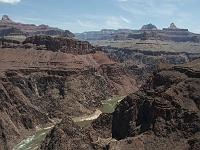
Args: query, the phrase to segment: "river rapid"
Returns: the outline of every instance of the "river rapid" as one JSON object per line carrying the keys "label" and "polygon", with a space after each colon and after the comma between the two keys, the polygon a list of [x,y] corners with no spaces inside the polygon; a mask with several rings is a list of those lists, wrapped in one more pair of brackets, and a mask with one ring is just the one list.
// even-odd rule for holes
{"label": "river rapid", "polygon": [[[102,113],[110,113],[114,112],[115,108],[117,103],[125,97],[126,96],[119,96],[117,97],[112,98],[102,101],[102,103],[103,107],[95,111],[95,113],[91,114],[91,115],[74,118],[73,119],[75,123],[81,127],[84,127],[89,124],[94,120]],[[49,131],[53,128],[53,126],[51,127],[45,128],[39,131],[23,140],[12,149],[15,150],[32,150],[37,149],[40,144],[42,141],[46,136]]]}

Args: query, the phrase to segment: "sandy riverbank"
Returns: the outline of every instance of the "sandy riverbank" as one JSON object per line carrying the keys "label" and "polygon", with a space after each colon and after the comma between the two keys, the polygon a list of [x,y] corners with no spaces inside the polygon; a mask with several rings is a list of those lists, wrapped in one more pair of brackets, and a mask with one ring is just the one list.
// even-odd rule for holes
{"label": "sandy riverbank", "polygon": [[73,118],[71,119],[75,122],[79,122],[82,121],[93,120],[99,117],[100,113],[101,114],[103,113],[99,110],[96,110],[93,114],[85,116],[84,116]]}

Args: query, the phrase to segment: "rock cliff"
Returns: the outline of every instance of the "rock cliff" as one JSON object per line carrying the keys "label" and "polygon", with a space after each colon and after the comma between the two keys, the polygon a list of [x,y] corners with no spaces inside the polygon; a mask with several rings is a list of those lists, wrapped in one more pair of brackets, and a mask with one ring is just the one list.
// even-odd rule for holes
{"label": "rock cliff", "polygon": [[96,47],[92,46],[89,42],[85,41],[81,41],[73,38],[65,37],[57,37],[45,36],[39,35],[41,36],[34,36],[26,38],[22,43],[18,40],[7,38],[0,38],[0,46],[3,48],[12,48],[31,49],[42,50],[58,52],[58,51],[60,52],[74,54],[84,54],[95,53],[95,51],[100,51],[101,49],[100,47]]}
{"label": "rock cliff", "polygon": [[[200,60],[195,61],[184,65],[170,66],[161,66],[154,74],[143,88],[138,92],[134,94],[130,95],[120,103],[113,114],[112,131],[112,137],[113,137],[119,140],[126,139],[132,140],[133,146],[141,143],[144,147],[152,149],[192,149],[199,144],[199,139],[200,123],[199,108],[199,104],[198,100],[200,95],[197,92],[200,88],[199,84],[200,80],[199,68]],[[151,140],[147,139],[151,137]],[[197,141],[193,143],[191,141]]]}
{"label": "rock cliff", "polygon": [[93,47],[90,43],[86,41],[82,41],[70,38],[64,37],[59,37],[41,36],[34,36],[26,39],[23,43],[24,44],[36,44],[36,49],[44,50],[59,51],[66,53],[79,54],[95,53],[95,50],[97,50],[97,48]]}
{"label": "rock cliff", "polygon": [[[83,145],[84,148],[93,149],[108,149],[109,147],[114,149],[118,146],[123,145],[122,141],[134,135],[139,135],[148,131],[153,131],[148,128],[152,123],[155,118],[152,117],[151,110],[161,113],[163,118],[166,119],[165,113],[171,114],[171,104],[166,100],[162,103],[162,98],[157,93],[163,92],[163,86],[160,86],[156,81],[164,83],[169,81],[162,78],[162,73],[154,73],[155,77],[146,84],[139,93],[139,103],[138,108],[141,103],[141,111],[135,110],[136,115],[143,113],[143,110],[149,112],[150,118],[140,131],[137,125],[143,124],[144,118],[140,118],[137,122],[130,122],[127,116],[124,120],[123,115],[130,115],[129,106],[126,102],[122,101],[113,114],[103,114],[87,128],[83,130],[76,126],[69,117],[77,117],[86,114],[91,114],[101,105],[101,101],[115,95],[123,95],[131,93],[138,90],[140,84],[142,84],[141,77],[146,80],[146,73],[152,72],[160,62],[165,62],[184,63],[192,60],[198,57],[196,54],[156,52],[146,51],[114,50],[114,52],[104,51],[100,48],[91,46],[88,42],[81,41],[65,37],[34,36],[29,38],[22,43],[15,40],[8,40],[3,37],[0,41],[0,97],[1,101],[0,110],[0,139],[1,149],[5,150],[10,149],[23,138],[41,128],[55,124],[58,120],[62,120],[53,130],[42,145],[42,149],[48,149],[48,146],[55,150],[55,140],[63,144],[56,145],[57,149],[65,147],[74,149],[77,148],[77,140],[84,136],[85,140],[78,146]],[[198,69],[195,77],[191,63],[183,66],[179,65],[168,70],[179,72],[180,81],[182,81],[182,74],[186,74],[183,79],[198,78]],[[119,115],[122,115],[122,124],[123,130],[113,122],[118,121]],[[68,123],[73,129],[73,131],[77,133],[76,140],[73,140],[73,135],[67,128]],[[198,143],[198,136],[188,141],[195,147]],[[143,101],[140,101],[142,94],[148,100],[147,105],[143,106]],[[176,75],[172,82],[170,78],[169,86],[175,84]],[[129,95],[128,99],[132,99],[129,101],[135,101],[135,96]],[[157,140],[157,135],[148,135]],[[121,111],[126,104],[127,111]],[[60,138],[60,133],[64,134],[65,138]],[[123,128],[130,124],[131,128]],[[193,98],[196,95],[189,93]],[[152,95],[156,95],[155,101]],[[165,112],[165,108],[170,110]],[[69,144],[68,139],[72,139]],[[197,65],[197,69],[199,65],[197,60]],[[170,73],[169,77],[173,77]],[[198,96],[196,101],[198,104]]]}
{"label": "rock cliff", "polygon": [[157,27],[154,25],[150,23],[151,24],[143,25],[141,29],[142,30],[157,30]]}
{"label": "rock cliff", "polygon": [[103,29],[100,31],[92,31],[80,33],[75,33],[75,34],[78,39],[90,41],[97,40],[114,40],[112,39],[119,40],[126,39],[129,33],[133,33],[134,31],[130,29],[120,29],[116,30],[110,29]]}
{"label": "rock cliff", "polygon": [[[161,65],[158,70],[154,72],[152,76],[140,90],[135,93],[129,95],[119,103],[113,114],[103,114],[87,128],[81,130],[77,126],[75,131],[73,126],[72,128],[74,132],[75,138],[67,131],[72,131],[67,128],[69,123],[61,122],[65,124],[59,127],[57,126],[48,134],[40,149],[56,149],[52,146],[54,142],[58,143],[56,148],[61,149],[65,148],[70,149],[76,149],[77,145],[75,144],[77,139],[81,138],[83,143],[85,143],[80,145],[90,149],[109,149],[113,150],[134,149],[154,149],[159,150],[174,149],[195,150],[199,149],[200,137],[200,120],[199,107],[200,109],[199,100],[200,96],[199,92],[200,86],[200,59],[183,65]],[[63,138],[59,138],[62,133]],[[69,138],[71,145],[67,141]]]}
{"label": "rock cliff", "polygon": [[18,23],[11,20],[7,15],[3,15],[2,19],[0,21],[0,37],[5,36],[16,36],[23,35],[27,36],[40,35],[57,36],[61,36],[74,37],[74,34],[72,33],[68,30],[63,30],[56,28],[50,27],[47,25],[41,25],[37,26],[33,24],[28,24]]}
{"label": "rock cliff", "polygon": [[[97,108],[101,106],[101,100],[104,100],[115,95],[124,95],[138,88],[133,75],[126,66],[117,62],[110,60],[109,58],[104,52],[96,50],[97,48],[91,46],[88,42],[74,41],[74,39],[69,39],[65,37],[61,38],[55,38],[41,36],[37,37],[28,38],[24,44],[17,41],[7,40],[1,40],[0,57],[0,119],[0,143],[3,147],[2,150],[10,150],[20,140],[38,129],[54,124],[58,120],[66,116],[75,117],[93,113]],[[83,48],[76,51],[74,44],[83,44]],[[41,50],[35,49],[44,44],[45,48]],[[53,47],[53,43],[58,43],[58,49]],[[89,47],[96,49],[91,54]],[[62,47],[69,48],[65,52],[62,51]],[[88,49],[84,49],[84,44],[88,45]],[[4,46],[7,44],[13,47]],[[67,45],[71,43],[71,47]]]}
{"label": "rock cliff", "polygon": [[158,65],[163,64],[161,63],[177,64],[181,64],[192,61],[200,57],[200,54],[198,53],[177,52],[158,51],[152,52],[154,51],[138,50],[123,49],[117,48],[109,48],[109,47],[104,49],[107,53],[110,59],[116,61],[120,63],[124,63],[128,68],[134,75],[138,85],[143,84],[144,82],[153,71],[157,69]]}

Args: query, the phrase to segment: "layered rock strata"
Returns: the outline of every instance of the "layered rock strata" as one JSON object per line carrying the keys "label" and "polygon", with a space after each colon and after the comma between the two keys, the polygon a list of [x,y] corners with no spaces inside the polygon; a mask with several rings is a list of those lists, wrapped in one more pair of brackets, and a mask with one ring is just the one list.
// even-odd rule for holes
{"label": "layered rock strata", "polygon": [[68,30],[63,30],[56,28],[50,27],[47,25],[41,25],[37,26],[33,24],[28,24],[18,23],[13,21],[6,15],[4,15],[0,21],[0,37],[5,36],[23,36],[21,35],[27,36],[40,35],[57,36],[61,36],[74,37],[74,34],[72,33]]}
{"label": "layered rock strata", "polygon": [[[200,125],[199,100],[200,78],[199,74],[200,70],[200,59],[183,65],[161,65],[159,68],[141,89],[137,92],[129,95],[119,103],[115,110],[112,114],[103,114],[87,128],[80,130],[80,127],[75,127],[74,134],[76,135],[73,141],[73,135],[68,132],[67,125],[70,123],[64,123],[66,119],[62,120],[64,124],[60,127],[56,126],[48,135],[42,145],[40,149],[55,149],[53,142],[59,143],[56,148],[60,149],[64,148],[71,149],[77,148],[76,141],[79,137],[84,144],[80,145],[90,149],[109,149],[113,150],[116,149],[120,150],[127,149],[154,149],[159,150],[174,149],[195,150],[199,149],[200,137]],[[63,138],[59,138],[61,134],[62,132]],[[71,142],[66,142],[69,138]]]}
{"label": "layered rock strata", "polygon": [[108,32],[103,32],[104,30],[92,32],[87,32],[76,34],[75,34],[79,39],[84,40],[95,41],[100,40],[108,40],[112,42],[114,41],[123,40],[139,39],[144,40],[159,40],[164,41],[183,42],[190,42],[199,43],[200,37],[200,35],[189,32],[188,29],[181,29],[176,27],[174,23],[171,23],[170,27],[161,29],[156,29],[158,28],[154,25],[151,24],[143,25],[141,29],[137,30],[124,29],[114,30],[106,30]]}
{"label": "layered rock strata", "polygon": [[[5,40],[1,42],[2,46],[0,49],[0,116],[0,142],[2,150],[9,150],[23,138],[41,128],[55,124],[59,120],[66,116],[75,117],[93,113],[97,108],[101,106],[101,100],[104,100],[115,95],[124,95],[138,88],[133,75],[126,66],[109,59],[107,55],[101,51],[96,50],[96,48],[91,46],[88,42],[74,41],[74,39],[63,38],[62,39],[41,36],[35,41],[36,37],[30,38],[24,44],[15,41]],[[81,45],[87,44],[94,51],[90,52],[90,48],[78,49],[78,52],[73,44],[77,42]],[[44,44],[47,50],[36,50],[36,48]],[[62,48],[54,48],[52,43],[58,43]],[[15,47],[10,48],[5,46],[7,44]],[[63,47],[67,49],[65,52],[61,52]],[[69,46],[68,42],[72,42],[71,47]],[[31,47],[25,48],[28,44]]]}

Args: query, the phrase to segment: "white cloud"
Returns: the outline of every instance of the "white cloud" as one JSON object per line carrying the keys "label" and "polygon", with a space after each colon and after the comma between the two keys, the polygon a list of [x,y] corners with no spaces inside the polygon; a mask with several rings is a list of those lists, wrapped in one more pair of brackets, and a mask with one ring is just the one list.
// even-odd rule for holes
{"label": "white cloud", "polygon": [[137,16],[149,16],[147,15],[155,16],[159,16],[163,15],[168,16],[175,14],[174,13],[177,9],[175,5],[169,0],[164,1],[152,0],[147,0],[149,1],[143,0],[130,0],[125,3],[119,3],[120,6],[122,10],[127,11]]}
{"label": "white cloud", "polygon": [[121,16],[120,18],[125,22],[128,24],[131,22],[127,19]]}
{"label": "white cloud", "polygon": [[112,17],[108,17],[106,23],[108,28],[118,29],[119,28],[123,28],[124,26],[124,21],[121,17],[111,16]]}
{"label": "white cloud", "polygon": [[98,25],[94,23],[87,21],[85,21],[77,20],[78,24],[83,27],[86,28],[94,28],[98,27]]}
{"label": "white cloud", "polygon": [[130,20],[123,16],[119,16],[111,15],[113,16],[106,15],[108,16],[102,15],[86,14],[82,14],[80,18],[80,19],[77,20],[77,23],[81,26],[85,28],[95,28],[95,27],[99,29],[100,28],[105,28],[107,25],[107,28],[112,28],[116,29],[126,27],[126,28],[129,27],[129,26],[131,22]]}
{"label": "white cloud", "polygon": [[13,4],[19,3],[21,0],[0,0],[0,2]]}

